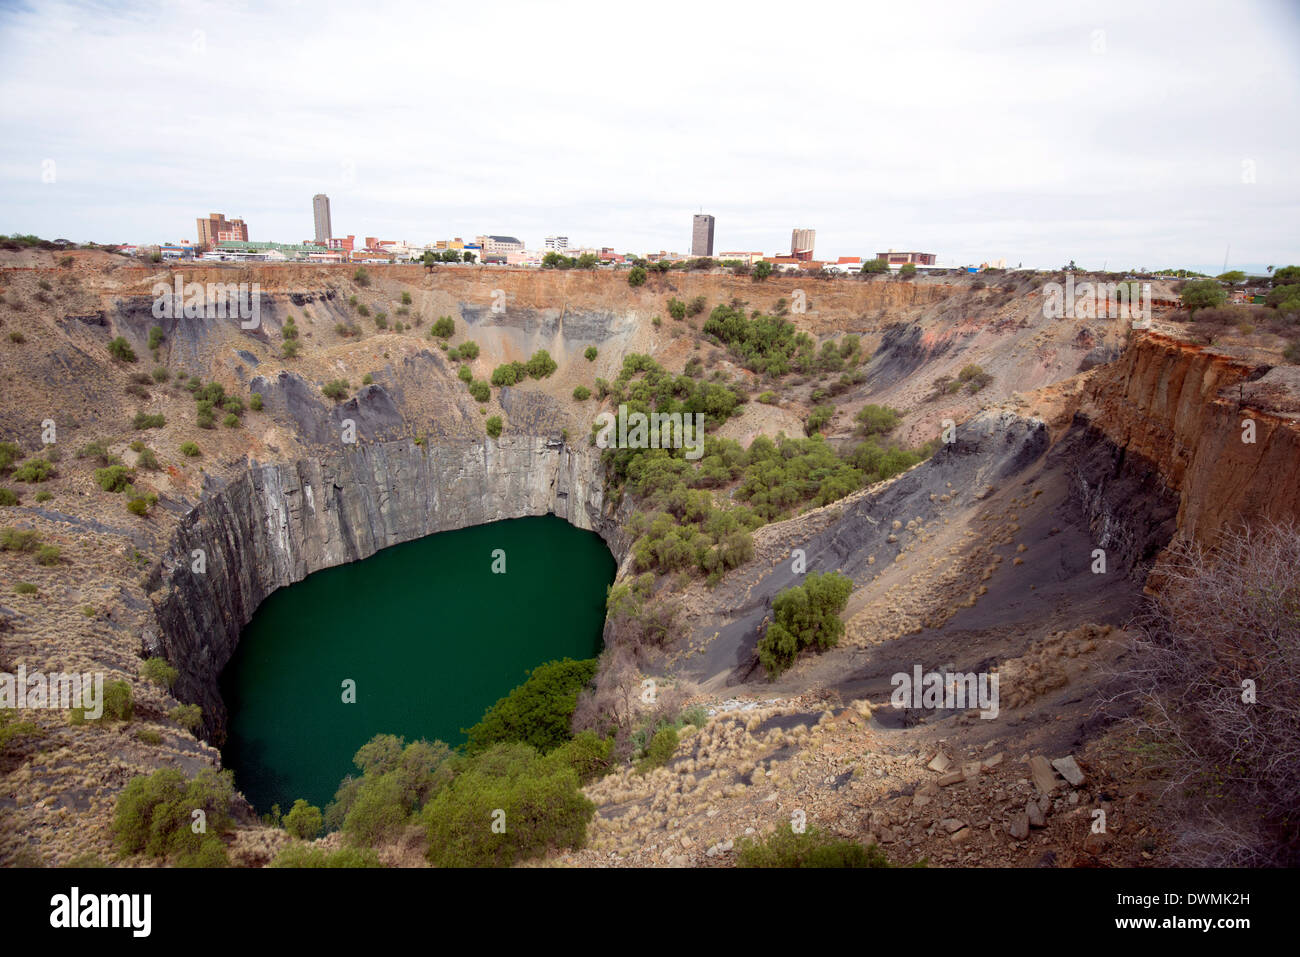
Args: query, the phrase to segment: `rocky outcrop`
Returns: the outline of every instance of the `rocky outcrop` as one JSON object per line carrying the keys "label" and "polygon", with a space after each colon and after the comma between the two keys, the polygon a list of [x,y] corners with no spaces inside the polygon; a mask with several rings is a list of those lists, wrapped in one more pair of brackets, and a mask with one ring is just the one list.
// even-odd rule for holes
{"label": "rocky outcrop", "polygon": [[1138,338],[1118,362],[1098,372],[1089,384],[1079,413],[1127,457],[1145,461],[1177,502],[1177,537],[1212,545],[1226,525],[1242,521],[1300,519],[1300,483],[1295,478],[1300,461],[1300,425],[1295,416],[1262,410],[1248,393],[1252,382],[1268,378],[1268,370],[1154,333]]}
{"label": "rocky outcrop", "polygon": [[581,528],[600,533],[619,560],[627,551],[626,535],[606,505],[598,449],[573,448],[553,438],[520,436],[426,447],[409,440],[359,446],[333,456],[278,465],[253,464],[240,477],[206,498],[183,521],[149,583],[166,656],[180,672],[173,692],[181,699],[201,704],[209,737],[221,741],[226,717],[216,679],[234,651],[242,629],[268,594],[321,569],[366,558],[381,549],[434,533],[512,518],[552,513]]}

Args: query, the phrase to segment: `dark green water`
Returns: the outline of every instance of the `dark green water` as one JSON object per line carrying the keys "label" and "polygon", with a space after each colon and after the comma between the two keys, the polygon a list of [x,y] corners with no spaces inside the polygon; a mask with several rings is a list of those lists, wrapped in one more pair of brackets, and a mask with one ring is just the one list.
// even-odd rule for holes
{"label": "dark green water", "polygon": [[[363,561],[324,570],[273,594],[257,609],[220,681],[230,716],[224,766],[234,769],[237,785],[261,813],[277,803],[285,813],[297,797],[324,808],[345,775],[355,771],[351,756],[376,733],[442,740],[454,747],[465,739],[460,730],[478,722],[485,709],[524,680],[529,669],[554,658],[592,658],[599,652],[606,590],[617,568],[600,537],[548,516],[505,521],[431,536],[384,550]],[[494,549],[505,550],[506,574],[492,573]],[[356,681],[356,704],[343,703],[343,680]]]}

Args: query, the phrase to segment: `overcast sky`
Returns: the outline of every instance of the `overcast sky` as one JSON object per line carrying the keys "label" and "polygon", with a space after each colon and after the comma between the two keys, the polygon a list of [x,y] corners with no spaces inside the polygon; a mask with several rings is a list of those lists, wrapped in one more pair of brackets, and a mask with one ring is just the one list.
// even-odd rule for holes
{"label": "overcast sky", "polygon": [[0,3],[0,231],[106,242],[195,239],[195,218],[212,211],[247,220],[253,239],[297,242],[313,235],[312,194],[330,195],[334,233],[416,241],[490,233],[516,235],[533,249],[550,233],[626,251],[689,250],[691,215],[701,209],[717,216],[715,250],[787,251],[793,227],[815,228],[818,258],[914,248],[958,265],[1005,257],[1010,265],[1223,268],[1254,268],[1300,262],[1300,3],[1274,2],[923,3],[606,2],[226,3]]}

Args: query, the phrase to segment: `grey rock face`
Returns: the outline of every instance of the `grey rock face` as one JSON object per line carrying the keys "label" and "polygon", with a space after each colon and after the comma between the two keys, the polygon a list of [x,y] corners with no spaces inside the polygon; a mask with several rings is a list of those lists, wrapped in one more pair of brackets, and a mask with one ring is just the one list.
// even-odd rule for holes
{"label": "grey rock face", "polygon": [[[435,533],[512,518],[552,513],[578,527],[598,532],[621,562],[631,544],[606,505],[599,449],[568,447],[550,437],[516,437],[423,447],[409,440],[362,446],[330,456],[280,465],[254,465],[238,479],[206,498],[185,518],[149,584],[167,657],[180,672],[174,689],[179,699],[201,704],[208,734],[221,741],[227,715],[217,687],[217,676],[233,654],[243,627],[269,593],[321,569],[366,558],[380,549]],[[206,569],[201,575],[192,571],[195,550],[202,550]]]}

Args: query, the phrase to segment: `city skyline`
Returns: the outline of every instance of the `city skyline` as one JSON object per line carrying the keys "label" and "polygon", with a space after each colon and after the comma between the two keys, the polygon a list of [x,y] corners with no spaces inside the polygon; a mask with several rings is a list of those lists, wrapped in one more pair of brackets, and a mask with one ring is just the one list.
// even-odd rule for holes
{"label": "city skyline", "polygon": [[[1176,18],[1109,1],[1081,13],[1014,3],[998,18],[942,3],[924,33],[906,11],[831,4],[832,32],[818,22],[782,24],[670,3],[650,21],[616,9],[598,23],[576,23],[543,52],[531,44],[547,15],[526,5],[438,12],[403,4],[381,19],[354,8],[333,8],[305,21],[290,4],[229,11],[195,1],[163,10],[142,4],[9,6],[0,11],[0,53],[6,63],[0,112],[0,230],[105,242],[176,241],[203,210],[232,209],[254,226],[253,238],[298,241],[311,234],[303,198],[327,193],[350,233],[403,237],[412,241],[504,231],[537,244],[556,231],[633,252],[690,247],[683,216],[704,206],[718,219],[715,248],[784,250],[794,223],[815,225],[819,256],[868,255],[877,248],[935,250],[948,263],[1005,259],[1051,269],[1072,259],[1091,268],[1168,267],[1255,269],[1300,258],[1293,222],[1300,203],[1300,136],[1284,118],[1300,91],[1293,51],[1300,32],[1294,7],[1263,1],[1228,10],[1193,2]],[[690,79],[676,76],[650,50],[672,48],[676,17],[688,18],[700,35],[731,37]],[[425,85],[420,36],[438,32],[445,70],[475,78],[458,97],[392,98],[384,91]],[[316,89],[298,82],[308,63],[348,60],[384,69],[382,89]],[[818,51],[810,90],[788,90],[763,65],[801,49]],[[541,80],[557,55],[579,76],[601,76],[578,100],[547,97]],[[493,55],[512,69],[483,72],[470,37],[493,36]],[[246,109],[269,90],[284,92],[276,114]],[[159,122],[158,102],[141,90],[181,89]],[[1210,48],[1220,69],[1210,78],[1195,62]],[[908,77],[907,94],[880,93],[899,75]],[[272,39],[290,33],[297,39],[288,56]],[[636,53],[622,42],[630,30],[642,37]],[[117,65],[109,80],[95,74],[105,60]],[[1208,124],[1205,116],[1234,116],[1231,125]],[[240,164],[217,143],[239,146]]]}

